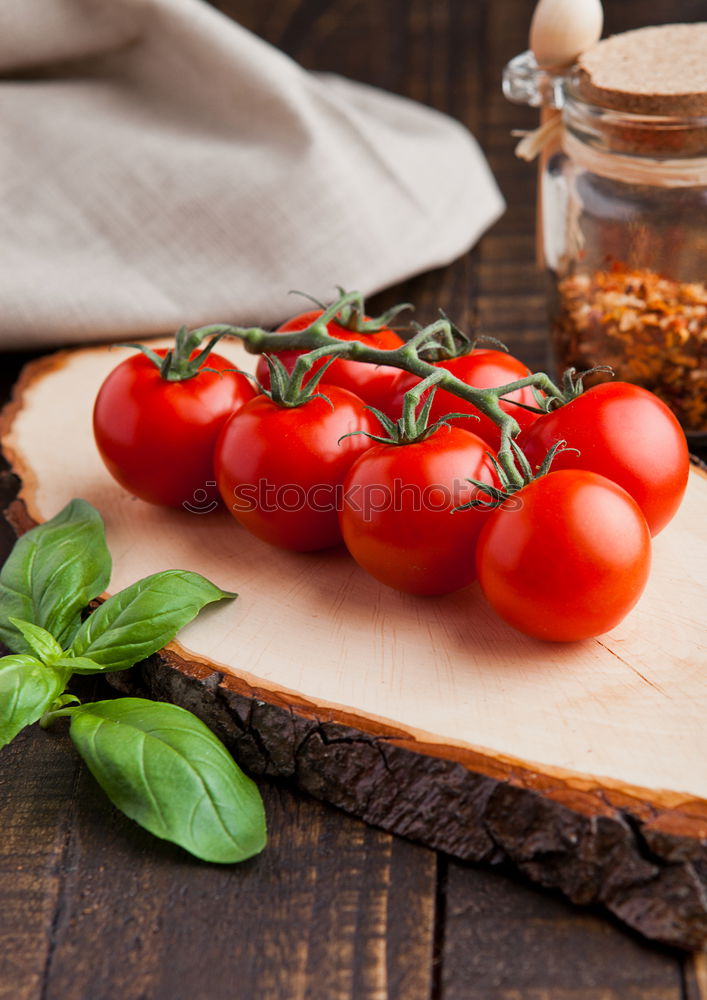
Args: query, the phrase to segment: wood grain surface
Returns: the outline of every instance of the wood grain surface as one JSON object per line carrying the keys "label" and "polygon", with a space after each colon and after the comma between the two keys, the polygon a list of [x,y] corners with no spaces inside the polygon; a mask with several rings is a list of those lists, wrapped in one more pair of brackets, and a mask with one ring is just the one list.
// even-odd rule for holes
{"label": "wood grain surface", "polygon": [[[0,753],[0,992],[1,1000],[113,1000],[218,1000],[237,997],[246,1000],[365,1000],[369,997],[441,1000],[703,1000],[707,995],[706,963],[645,942],[590,909],[575,909],[552,893],[541,892],[505,871],[481,870],[368,827],[285,786],[262,781],[272,840],[264,855],[232,870],[204,866],[144,833],[109,807],[74,757],[68,738],[58,725],[56,732],[29,731]],[[434,318],[440,302],[465,327],[479,323],[485,331],[503,337],[530,365],[545,365],[543,286],[534,266],[533,171],[513,160],[509,128],[533,127],[534,113],[507,105],[498,91],[501,65],[525,46],[532,0],[292,0],[232,0],[221,8],[311,68],[335,71],[417,98],[453,114],[472,127],[485,148],[508,201],[508,212],[476,250],[451,267],[419,277],[376,298],[375,308],[406,298],[415,299],[421,321]],[[704,19],[704,0],[607,0],[607,31],[675,20]],[[2,356],[0,377],[5,393],[17,374],[21,358]],[[2,527],[2,544],[6,553],[12,532]]]}

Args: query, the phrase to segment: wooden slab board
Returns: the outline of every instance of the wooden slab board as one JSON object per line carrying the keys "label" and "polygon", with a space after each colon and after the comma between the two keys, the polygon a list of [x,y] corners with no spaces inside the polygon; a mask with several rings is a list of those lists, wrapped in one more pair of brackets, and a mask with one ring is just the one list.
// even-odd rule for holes
{"label": "wooden slab board", "polygon": [[[366,576],[342,549],[307,555],[284,553],[250,536],[224,510],[203,514],[152,507],[123,492],[108,476],[92,443],[91,408],[100,382],[125,354],[124,349],[93,348],[54,355],[28,366],[2,422],[2,448],[22,484],[14,519],[20,527],[52,517],[72,496],[84,497],[102,513],[114,562],[111,591],[157,570],[178,567],[196,570],[241,595],[235,603],[206,610],[169,648],[114,683],[183,704],[202,715],[252,772],[291,777],[304,789],[384,828],[474,861],[510,861],[534,880],[558,888],[578,903],[600,903],[644,934],[682,947],[701,948],[707,941],[707,652],[704,635],[707,597],[707,477],[692,471],[685,501],[676,520],[655,540],[653,576],[638,606],[618,628],[595,640],[557,646],[523,637],[495,618],[475,586],[445,598],[423,599],[394,592]],[[242,368],[255,364],[237,344],[222,348]]]}

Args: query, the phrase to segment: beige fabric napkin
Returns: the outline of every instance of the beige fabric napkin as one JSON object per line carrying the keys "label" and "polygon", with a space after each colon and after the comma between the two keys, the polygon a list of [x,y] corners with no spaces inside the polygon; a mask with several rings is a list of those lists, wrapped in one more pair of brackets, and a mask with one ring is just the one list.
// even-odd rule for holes
{"label": "beige fabric napkin", "polygon": [[424,270],[447,263],[467,250],[503,209],[502,199],[474,139],[459,123],[421,105],[342,78],[307,73],[289,58],[199,0],[1,0],[0,13],[0,347],[12,347],[142,336],[219,320],[268,325],[300,309],[287,290],[296,288],[330,301],[337,285],[369,293]]}

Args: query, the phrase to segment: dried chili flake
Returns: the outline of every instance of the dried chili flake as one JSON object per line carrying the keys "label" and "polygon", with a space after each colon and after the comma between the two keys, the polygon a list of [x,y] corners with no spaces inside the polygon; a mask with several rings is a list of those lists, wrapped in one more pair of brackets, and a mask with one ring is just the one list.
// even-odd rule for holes
{"label": "dried chili flake", "polygon": [[599,364],[612,366],[618,379],[639,384],[654,392],[670,406],[688,433],[707,434],[707,288],[705,284],[678,282],[646,269],[631,270],[617,263],[611,269],[570,275],[558,281],[558,305],[554,327],[555,346],[561,365],[583,370]]}

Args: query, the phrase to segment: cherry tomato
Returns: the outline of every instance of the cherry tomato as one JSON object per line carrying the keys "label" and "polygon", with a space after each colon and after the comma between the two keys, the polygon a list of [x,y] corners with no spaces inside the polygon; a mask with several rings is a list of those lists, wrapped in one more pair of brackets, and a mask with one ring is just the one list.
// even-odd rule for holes
{"label": "cherry tomato", "polygon": [[219,490],[232,515],[248,530],[265,541],[295,551],[309,551],[333,546],[341,541],[337,515],[341,502],[343,480],[352,462],[373,444],[363,433],[341,439],[343,435],[358,431],[380,433],[378,422],[357,396],[339,387],[319,385],[318,389],[326,398],[314,397],[299,406],[287,408],[276,403],[266,396],[260,396],[247,404],[225,424],[216,445],[214,465]]}
{"label": "cherry tomato", "polygon": [[[123,488],[147,502],[205,512],[217,506],[217,496],[212,460],[216,438],[226,418],[257,394],[247,377],[231,371],[234,363],[212,352],[202,364],[206,367],[216,369],[220,374],[200,370],[192,377],[179,382],[162,379],[158,368],[143,354],[135,354],[118,365],[103,382],[94,405],[93,426],[97,447],[109,472]],[[167,350],[157,350],[157,354],[163,358]]]}
{"label": "cherry tomato", "polygon": [[490,514],[481,532],[476,548],[476,562],[480,588],[495,611],[506,621],[525,634],[550,641],[574,641],[602,634],[617,625],[637,602],[647,582],[651,559],[650,532],[639,507],[624,489],[602,476],[582,469],[552,472],[532,482],[515,495],[521,509],[497,509]]}
{"label": "cherry tomato", "polygon": [[468,509],[454,512],[454,508],[471,500],[477,495],[477,488],[468,482],[471,477],[492,485],[496,480],[486,442],[466,430],[442,427],[423,440],[405,444],[376,444],[362,455],[351,467],[344,484],[344,505],[340,517],[344,541],[355,560],[369,573],[390,587],[416,594],[429,595],[449,593],[470,583],[475,577],[474,551],[477,537],[488,514],[486,510]]}
{"label": "cherry tomato", "polygon": [[557,453],[552,469],[584,469],[603,475],[622,486],[637,502],[647,521],[652,535],[657,534],[673,517],[679,506],[687,484],[689,469],[689,454],[684,434],[673,414],[661,400],[641,387],[621,382],[605,382],[591,388],[570,402],[541,417],[519,437],[519,443],[533,467],[539,466],[550,447],[560,440],[567,441],[568,449]]}
{"label": "cherry tomato", "polygon": [[[347,389],[360,397],[367,404],[382,410],[390,393],[393,382],[400,375],[400,369],[389,366],[366,364],[345,359],[335,359],[326,371],[326,382]],[[403,341],[395,332],[385,327],[374,333],[357,333],[332,321],[326,326],[330,335],[340,340],[357,340],[371,347],[382,350],[393,350],[402,345]],[[312,310],[299,315],[285,322],[276,332],[292,332],[304,329],[322,315],[322,310]],[[256,379],[267,390],[270,386],[270,378],[267,363],[261,356],[256,367]],[[292,371],[298,357],[306,351],[288,350],[277,355],[288,371]],[[311,369],[314,373],[325,364],[325,359],[321,359]]]}
{"label": "cherry tomato", "polygon": [[[467,385],[478,388],[493,388],[521,379],[531,374],[530,370],[515,357],[499,350],[477,349],[466,355],[435,363],[436,367],[446,369]],[[448,413],[455,412],[472,414],[480,419],[452,419],[451,423],[475,433],[489,443],[495,451],[500,447],[500,433],[496,424],[469,403],[443,389],[437,389],[431,408],[430,423],[434,422]],[[511,400],[533,407],[537,406],[531,388],[524,388],[510,393],[500,403],[502,410],[513,417],[523,429],[535,421],[538,415],[506,401]],[[404,393],[419,383],[418,377],[406,372],[401,372],[394,385],[387,405],[380,408],[395,420],[400,415]]]}

